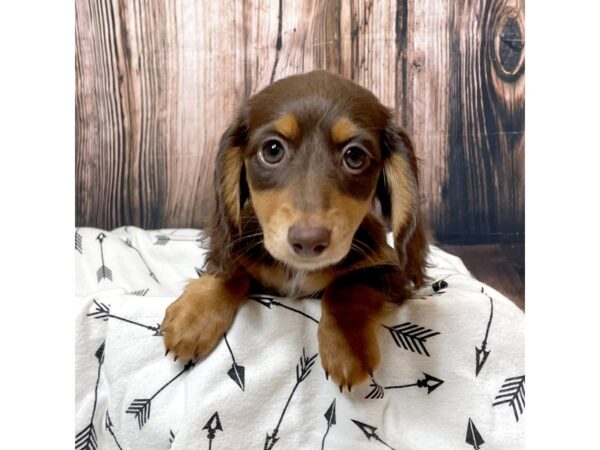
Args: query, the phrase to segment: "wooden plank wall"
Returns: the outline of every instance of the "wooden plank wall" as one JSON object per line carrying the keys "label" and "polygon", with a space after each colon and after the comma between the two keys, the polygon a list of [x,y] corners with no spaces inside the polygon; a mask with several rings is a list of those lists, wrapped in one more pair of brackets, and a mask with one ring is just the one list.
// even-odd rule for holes
{"label": "wooden plank wall", "polygon": [[243,99],[283,76],[321,68],[347,76],[373,91],[382,102],[396,109],[397,119],[412,135],[422,164],[422,200],[433,230],[441,241],[451,243],[518,241],[524,237],[524,0],[244,0],[234,1],[180,0],[76,0],[76,224],[109,228],[130,224],[147,228],[200,227],[207,213],[205,200],[209,196],[218,139]]}

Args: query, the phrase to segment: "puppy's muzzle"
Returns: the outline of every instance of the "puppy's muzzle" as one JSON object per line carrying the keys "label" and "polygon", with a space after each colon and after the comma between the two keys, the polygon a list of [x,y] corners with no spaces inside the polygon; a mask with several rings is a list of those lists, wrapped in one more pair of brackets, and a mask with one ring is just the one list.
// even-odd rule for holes
{"label": "puppy's muzzle", "polygon": [[329,245],[330,243],[331,232],[323,226],[317,225],[318,226],[298,223],[289,228],[288,233],[288,241],[290,245],[299,256],[311,258],[319,256]]}

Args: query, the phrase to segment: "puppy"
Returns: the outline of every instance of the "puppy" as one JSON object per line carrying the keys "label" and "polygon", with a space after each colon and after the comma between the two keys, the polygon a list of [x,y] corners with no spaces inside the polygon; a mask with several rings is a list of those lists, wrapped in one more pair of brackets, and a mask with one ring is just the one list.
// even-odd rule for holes
{"label": "puppy", "polygon": [[[162,326],[166,349],[179,358],[194,359],[208,354],[231,325],[236,312],[253,290],[265,289],[284,296],[303,297],[322,291],[322,314],[318,329],[319,352],[323,369],[341,387],[350,388],[366,379],[380,363],[376,333],[383,315],[410,296],[412,289],[423,285],[427,240],[419,210],[417,161],[409,137],[394,123],[390,110],[381,105],[374,94],[350,81],[322,70],[279,80],[249,99],[220,141],[216,165],[214,210],[206,231],[209,237],[206,275],[188,284],[185,291],[167,310]],[[386,242],[386,223],[392,227],[394,250]]]}

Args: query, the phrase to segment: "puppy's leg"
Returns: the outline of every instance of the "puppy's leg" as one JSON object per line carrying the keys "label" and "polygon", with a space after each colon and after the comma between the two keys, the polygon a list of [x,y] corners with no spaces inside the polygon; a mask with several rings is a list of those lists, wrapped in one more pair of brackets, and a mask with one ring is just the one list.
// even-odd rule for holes
{"label": "puppy's leg", "polygon": [[194,359],[207,354],[213,349],[223,334],[230,328],[238,308],[247,298],[250,282],[248,275],[244,274],[237,275],[230,279],[223,279],[207,273],[199,279],[191,281],[182,295],[168,307],[161,328],[163,332],[165,348],[176,357],[183,359]]}
{"label": "puppy's leg", "polygon": [[[408,293],[400,283],[384,283],[391,280],[389,274],[385,276],[382,284],[376,283],[372,279],[368,281],[359,273],[336,280],[326,288],[322,302],[322,314],[318,330],[319,349],[322,366],[336,384],[341,387],[345,386],[349,388],[366,380],[380,364],[380,354],[377,339],[377,332],[381,326],[382,317],[394,310],[400,301],[407,297]],[[389,293],[394,284],[398,284],[396,294]]]}

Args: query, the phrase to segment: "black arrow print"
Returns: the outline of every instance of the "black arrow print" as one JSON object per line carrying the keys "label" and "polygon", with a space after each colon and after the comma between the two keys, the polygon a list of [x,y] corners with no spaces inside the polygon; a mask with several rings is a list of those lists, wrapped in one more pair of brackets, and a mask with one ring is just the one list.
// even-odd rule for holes
{"label": "black arrow print", "polygon": [[190,242],[201,242],[202,240],[201,238],[197,237],[176,237],[164,235],[157,235],[156,238],[156,242],[154,242],[154,245],[159,245],[163,246],[167,244],[171,241]]}
{"label": "black arrow print", "polygon": [[496,401],[492,404],[495,406],[502,404],[507,404],[512,407],[517,423],[519,420],[519,414],[522,414],[525,406],[525,390],[524,386],[525,380],[525,375],[522,376],[507,378],[495,399]]}
{"label": "black arrow print", "polygon": [[278,435],[279,429],[288,407],[300,383],[306,379],[310,373],[315,360],[319,353],[317,353],[311,357],[306,357],[305,350],[303,347],[303,352],[296,367],[296,382],[287,400],[278,422],[271,435],[267,433],[264,446],[264,450],[271,450],[277,441],[279,440]]}
{"label": "black arrow print", "polygon": [[126,413],[134,415],[138,422],[139,429],[143,429],[142,428],[150,417],[151,407],[151,403],[154,398],[175,380],[195,365],[195,362],[189,361],[182,370],[155,392],[151,397],[143,399],[134,399],[126,411]]}
{"label": "black arrow print", "polygon": [[365,399],[380,399],[384,397],[384,390],[399,389],[414,387],[422,388],[427,387],[427,396],[445,382],[444,381],[423,372],[424,378],[418,380],[414,383],[403,385],[380,386],[373,377],[370,386],[372,389],[365,397]]}
{"label": "black arrow print", "polygon": [[162,336],[163,334],[159,322],[154,326],[144,324],[122,317],[110,314],[110,306],[98,301],[94,298],[93,301],[96,306],[95,311],[87,314],[88,317],[92,317],[95,319],[101,319],[105,321],[111,318],[119,320],[130,324],[142,327],[154,332],[153,336]]}
{"label": "black arrow print", "polygon": [[445,281],[447,277],[444,278],[436,281],[432,284],[432,287],[433,291],[437,293],[444,289],[448,287],[448,283]]}
{"label": "black arrow print", "polygon": [[228,375],[241,389],[243,392],[245,389],[245,367],[237,364],[236,360],[230,345],[227,339],[227,336],[225,332],[224,337],[225,342],[231,356],[233,363],[231,368],[227,373]]}
{"label": "black arrow print", "polygon": [[419,354],[424,354],[429,357],[430,355],[425,345],[427,339],[440,334],[440,333],[409,322],[407,322],[391,327],[383,325],[391,334],[397,346]]}
{"label": "black arrow print", "polygon": [[467,443],[473,446],[474,450],[480,450],[481,445],[485,443],[479,432],[470,417],[468,420],[468,425],[466,437],[466,443]]}
{"label": "black arrow print", "polygon": [[104,361],[104,353],[105,343],[103,342],[95,353],[98,363],[97,377],[94,392],[94,400],[92,412],[89,424],[82,430],[76,434],[75,441],[75,450],[97,450],[97,438],[95,429],[93,423],[96,410],[98,394],[98,389],[100,378],[100,373],[102,365]]}
{"label": "black arrow print", "polygon": [[110,306],[98,301],[95,299],[93,299],[94,304],[96,305],[96,309],[94,312],[90,313],[87,314],[88,317],[93,317],[96,319],[100,319],[107,320],[109,316]]}
{"label": "black arrow print", "polygon": [[169,431],[169,442],[172,446],[172,444],[175,438],[175,435],[171,429]]}
{"label": "black arrow print", "polygon": [[212,441],[215,437],[217,431],[223,431],[219,417],[216,411],[203,428],[203,429],[208,431],[207,437],[209,441],[209,445],[208,449],[211,450],[212,448]]}
{"label": "black arrow print", "polygon": [[325,413],[324,416],[327,422],[327,428],[322,440],[321,450],[324,450],[325,440],[330,430],[331,426],[336,424],[336,400],[334,399],[332,403]]}
{"label": "black arrow print", "polygon": [[115,443],[120,450],[122,450],[122,448],[119,443],[112,429],[113,425],[113,424],[109,416],[108,410],[106,411],[105,420],[105,428],[111,435],[112,436]]}
{"label": "black arrow print", "polygon": [[165,235],[157,235],[156,237],[157,239],[155,243],[154,241],[154,245],[160,245],[164,246],[165,245],[170,241],[170,237]]}
{"label": "black arrow print", "polygon": [[448,283],[445,280],[451,276],[453,275],[449,275],[432,283],[431,287],[432,287],[433,292],[432,292],[419,298],[423,299],[427,299],[430,297],[442,295],[446,293],[444,289],[448,287]]}
{"label": "black arrow print", "polygon": [[476,348],[476,378],[484,365],[491,351],[487,350],[486,351],[487,341],[493,316],[493,301],[491,297],[485,293],[483,287],[482,288],[481,292],[485,294],[489,298],[490,302],[490,313],[486,329],[485,335],[480,348]]}
{"label": "black arrow print", "polygon": [[95,238],[99,241],[101,256],[101,261],[102,265],[97,272],[97,276],[98,282],[105,278],[112,281],[112,271],[105,265],[103,253],[103,241],[107,236],[102,232]]}
{"label": "black arrow print", "polygon": [[147,289],[142,289],[130,292],[131,295],[140,296],[147,296],[145,295],[149,292],[149,288],[145,288]]}
{"label": "black arrow print", "polygon": [[75,232],[75,250],[82,254],[82,238],[80,234],[78,232],[79,228],[77,228]]}
{"label": "black arrow print", "polygon": [[303,316],[309,319],[318,324],[319,322],[318,320],[302,311],[286,305],[276,300],[277,297],[270,296],[266,295],[253,295],[248,298],[257,302],[270,309],[271,309],[271,306],[278,306],[294,312]]}
{"label": "black arrow print", "polygon": [[92,423],[90,423],[82,430],[76,435],[75,444],[75,450],[97,450],[97,438],[96,433],[94,427]]}
{"label": "black arrow print", "polygon": [[351,419],[354,424],[362,431],[369,441],[373,438],[377,441],[389,448],[389,449],[394,450],[392,447],[381,439],[376,432],[377,428],[371,425],[366,424],[361,422],[357,420]]}
{"label": "black arrow print", "polygon": [[128,237],[124,242],[127,246],[134,250],[139,256],[146,268],[147,268],[149,276],[157,283],[160,284],[160,283],[156,276],[153,272],[152,270],[147,263],[141,252],[137,248],[133,246],[131,239]]}

